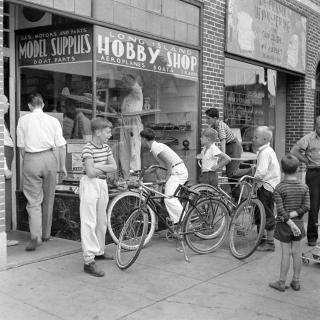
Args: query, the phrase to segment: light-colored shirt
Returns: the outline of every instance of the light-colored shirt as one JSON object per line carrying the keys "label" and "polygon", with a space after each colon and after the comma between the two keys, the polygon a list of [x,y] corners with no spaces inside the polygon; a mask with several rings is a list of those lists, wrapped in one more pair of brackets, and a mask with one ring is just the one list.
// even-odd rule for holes
{"label": "light-colored shirt", "polygon": [[218,164],[219,157],[216,156],[222,153],[220,149],[213,143],[208,147],[204,147],[201,152],[202,156],[202,172],[205,172],[212,171],[212,167]]}
{"label": "light-colored shirt", "polygon": [[136,82],[132,87],[129,93],[124,99],[121,107],[121,111],[122,113],[131,112],[142,111],[143,105],[143,95],[142,90],[138,83]]}
{"label": "light-colored shirt", "polygon": [[171,167],[181,162],[183,162],[181,158],[170,148],[166,145],[162,143],[157,143],[159,142],[154,141],[151,146],[150,152],[152,153],[155,158],[158,158],[158,155],[162,152],[164,152],[165,153],[167,158],[168,158],[169,164]]}
{"label": "light-colored shirt", "polygon": [[18,122],[17,131],[17,146],[20,148],[25,148],[25,151],[31,153],[44,151],[65,145],[66,143],[65,139],[63,138],[61,125],[57,119],[44,113],[41,109],[37,108],[32,112],[21,117]]}
{"label": "light-colored shirt", "polygon": [[305,156],[308,160],[309,161],[307,165],[308,168],[316,168],[320,167],[320,137],[315,133],[317,132],[311,132],[300,139],[296,144],[299,149],[305,152]]}
{"label": "light-colored shirt", "polygon": [[267,183],[263,183],[264,188],[269,191],[273,192],[276,185],[280,183],[281,178],[281,174],[279,162],[273,149],[271,148],[270,143],[262,146],[258,149],[257,162],[255,177],[263,180]]}

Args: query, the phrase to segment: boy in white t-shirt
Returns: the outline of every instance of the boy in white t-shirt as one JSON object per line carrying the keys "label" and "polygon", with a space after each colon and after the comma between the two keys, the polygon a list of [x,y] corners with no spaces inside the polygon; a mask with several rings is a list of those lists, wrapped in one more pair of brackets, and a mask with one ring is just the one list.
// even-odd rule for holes
{"label": "boy in white t-shirt", "polygon": [[197,159],[202,161],[201,170],[201,174],[199,178],[199,183],[206,183],[214,186],[218,186],[218,175],[217,171],[227,165],[231,160],[229,156],[221,151],[215,144],[218,137],[217,131],[212,128],[208,128],[203,131],[200,139],[203,146],[201,153],[197,155]]}

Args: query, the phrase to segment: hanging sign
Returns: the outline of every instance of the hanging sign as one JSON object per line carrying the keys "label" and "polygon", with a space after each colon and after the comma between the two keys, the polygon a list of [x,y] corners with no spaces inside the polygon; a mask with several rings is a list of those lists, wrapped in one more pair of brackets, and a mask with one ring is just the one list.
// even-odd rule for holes
{"label": "hanging sign", "polygon": [[227,28],[226,51],[235,54],[252,59],[281,67],[301,73],[305,73],[306,57],[306,18],[298,13],[281,4],[274,0],[229,0],[227,14]]}
{"label": "hanging sign", "polygon": [[149,39],[105,28],[97,27],[96,37],[97,49],[96,56],[97,62],[119,65],[127,67],[175,75],[194,79],[198,81],[199,55],[198,51],[175,45]]}
{"label": "hanging sign", "polygon": [[92,27],[84,25],[84,26],[56,28],[54,29],[50,28],[44,29],[44,27],[25,30],[17,33],[17,40],[18,60],[19,66],[43,65],[50,64],[57,64],[84,61],[92,61]]}

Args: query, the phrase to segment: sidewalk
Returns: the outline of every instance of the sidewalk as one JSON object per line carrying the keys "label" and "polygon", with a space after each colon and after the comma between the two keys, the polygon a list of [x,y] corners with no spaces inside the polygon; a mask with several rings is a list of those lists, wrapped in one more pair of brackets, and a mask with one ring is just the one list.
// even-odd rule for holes
{"label": "sidewalk", "polygon": [[[320,319],[320,264],[311,263],[302,270],[302,289],[299,293],[289,289],[284,293],[278,292],[268,287],[268,282],[278,279],[280,249],[278,245],[276,252],[266,254],[258,252],[245,261],[240,261],[232,257],[227,249],[221,249],[209,255],[198,255],[188,251],[191,260],[190,264],[185,262],[182,254],[175,250],[175,244],[155,236],[151,244],[143,250],[137,262],[128,270],[122,271],[111,261],[97,263],[106,273],[105,278],[95,278],[84,273],[81,253],[75,253],[52,259],[23,266],[0,272],[0,320],[32,319],[49,320],[88,320],[135,319],[139,320],[150,319],[198,319],[256,319]],[[106,250],[114,252],[115,246],[110,244]]]}

